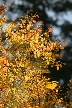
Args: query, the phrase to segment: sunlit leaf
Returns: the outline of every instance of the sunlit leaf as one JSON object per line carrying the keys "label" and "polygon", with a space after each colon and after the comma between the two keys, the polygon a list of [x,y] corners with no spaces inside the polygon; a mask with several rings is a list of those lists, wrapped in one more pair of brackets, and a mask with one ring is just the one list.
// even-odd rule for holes
{"label": "sunlit leaf", "polygon": [[29,79],[30,81],[30,77],[26,75],[24,76],[26,83]]}
{"label": "sunlit leaf", "polygon": [[52,82],[48,82],[48,84],[46,86],[47,89],[52,89],[50,90],[56,89],[54,88],[58,85],[54,82],[50,83]]}
{"label": "sunlit leaf", "polygon": [[57,66],[57,70],[59,70],[59,66]]}

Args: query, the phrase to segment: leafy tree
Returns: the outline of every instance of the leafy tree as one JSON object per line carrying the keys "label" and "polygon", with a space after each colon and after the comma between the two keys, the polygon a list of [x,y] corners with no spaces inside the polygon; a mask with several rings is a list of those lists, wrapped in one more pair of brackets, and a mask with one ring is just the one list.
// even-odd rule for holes
{"label": "leafy tree", "polygon": [[[41,108],[49,107],[54,108],[55,105],[58,104],[59,100],[57,94],[58,96],[58,91],[59,87],[56,81],[50,81],[50,78],[47,78],[43,76],[43,73],[45,73],[48,71],[47,69],[49,65],[54,66],[56,66],[57,70],[59,70],[59,67],[62,67],[62,63],[59,62],[61,61],[56,61],[57,57],[62,56],[56,53],[58,52],[60,48],[62,50],[64,49],[64,45],[61,44],[58,40],[54,42],[51,41],[49,37],[49,33],[52,33],[53,31],[51,27],[45,32],[42,35],[41,33],[42,29],[41,29],[40,25],[35,28],[32,28],[34,23],[36,23],[35,18],[38,17],[40,17],[36,14],[32,16],[29,16],[27,15],[23,17],[17,22],[14,20],[8,24],[6,28],[5,27],[3,32],[3,27],[5,22],[5,20],[6,16],[3,15],[0,19],[0,52],[2,53],[0,56],[0,75],[1,81],[0,85],[1,95],[1,101],[0,105],[2,108],[6,107],[11,108],[24,108],[22,107],[30,108],[34,107]],[[5,49],[2,44],[2,37],[4,31],[6,38],[7,44],[7,48]],[[3,8],[0,12],[1,12],[1,16],[2,15],[4,11]],[[5,6],[3,5],[2,5],[3,7]],[[39,23],[42,24],[42,22]],[[6,55],[9,54],[9,56]]]}
{"label": "leafy tree", "polygon": [[[36,11],[39,16],[39,18],[36,18],[36,21],[41,21],[39,20],[43,21],[44,25],[42,25],[43,31],[47,30],[47,28],[49,28],[52,24],[52,26],[60,29],[60,33],[61,34],[53,36],[55,35],[54,34],[50,36],[50,39],[54,39],[58,37],[58,36],[62,36],[59,38],[64,39],[67,41],[69,39],[70,41],[62,52],[63,53],[63,57],[61,59],[59,58],[57,59],[63,62],[66,62],[67,66],[62,68],[59,72],[61,74],[55,74],[56,72],[57,71],[53,69],[55,68],[50,68],[52,78],[53,78],[58,81],[59,81],[59,79],[63,78],[63,79],[65,83],[64,82],[65,86],[67,84],[69,79],[70,79],[72,70],[72,64],[71,66],[72,60],[71,58],[72,54],[72,49],[71,51],[72,47],[70,42],[72,42],[71,41],[71,37],[72,33],[71,29],[72,27],[71,28],[72,24],[71,26],[71,20],[68,21],[66,18],[65,21],[63,15],[67,16],[66,15],[68,16],[72,9],[71,4],[72,6],[72,1],[70,0],[63,0],[65,1],[59,0],[53,0],[52,2],[49,0],[35,0],[37,1],[31,0],[18,0],[20,1],[16,0],[12,0],[9,2],[12,2],[12,6],[8,9],[10,10],[5,13],[8,15],[9,15],[7,21],[8,22],[12,21],[13,15],[17,13],[18,15],[17,20],[19,20],[20,16],[25,15],[27,12],[30,15],[30,11],[28,10],[34,11],[31,14],[35,15]],[[1,0],[5,3],[8,3],[6,2],[10,0]],[[61,18],[62,20],[62,21],[60,20]]]}

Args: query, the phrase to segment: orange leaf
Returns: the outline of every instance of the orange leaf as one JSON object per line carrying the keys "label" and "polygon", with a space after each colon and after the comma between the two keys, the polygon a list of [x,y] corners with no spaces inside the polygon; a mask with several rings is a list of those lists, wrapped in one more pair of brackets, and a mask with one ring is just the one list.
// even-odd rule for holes
{"label": "orange leaf", "polygon": [[58,58],[59,56],[59,54],[56,54],[55,57]]}
{"label": "orange leaf", "polygon": [[57,66],[57,70],[59,70],[59,66]]}
{"label": "orange leaf", "polygon": [[25,39],[28,39],[29,36],[27,35],[25,35]]}
{"label": "orange leaf", "polygon": [[5,59],[3,63],[6,64],[7,62]]}
{"label": "orange leaf", "polygon": [[65,48],[61,45],[60,44],[60,49],[63,50]]}
{"label": "orange leaf", "polygon": [[4,91],[8,88],[3,88],[3,92]]}
{"label": "orange leaf", "polygon": [[3,72],[7,72],[7,69],[9,68],[5,67],[3,68]]}
{"label": "orange leaf", "polygon": [[53,46],[56,47],[56,42],[55,43],[54,41]]}
{"label": "orange leaf", "polygon": [[51,50],[53,50],[53,44],[51,44],[50,47]]}
{"label": "orange leaf", "polygon": [[34,20],[31,21],[34,23],[36,23],[36,21]]}
{"label": "orange leaf", "polygon": [[52,27],[51,29],[50,27],[48,32],[52,33],[53,31]]}
{"label": "orange leaf", "polygon": [[0,7],[0,13],[3,14],[4,14],[4,11],[5,7],[3,3]]}
{"label": "orange leaf", "polygon": [[20,77],[17,76],[13,76],[16,78],[14,79],[18,79]]}

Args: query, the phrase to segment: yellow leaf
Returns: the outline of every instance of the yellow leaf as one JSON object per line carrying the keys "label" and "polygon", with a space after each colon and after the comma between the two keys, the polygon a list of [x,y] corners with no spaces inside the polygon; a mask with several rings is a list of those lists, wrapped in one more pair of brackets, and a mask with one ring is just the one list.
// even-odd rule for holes
{"label": "yellow leaf", "polygon": [[27,69],[28,71],[30,68],[30,66],[28,66]]}
{"label": "yellow leaf", "polygon": [[10,78],[10,82],[13,82],[15,80],[12,78]]}
{"label": "yellow leaf", "polygon": [[46,61],[47,65],[51,64],[50,63],[48,59]]}
{"label": "yellow leaf", "polygon": [[16,88],[12,88],[14,95],[16,92]]}
{"label": "yellow leaf", "polygon": [[0,64],[0,68],[1,70],[1,66]]}
{"label": "yellow leaf", "polygon": [[64,46],[66,46],[66,44],[68,43],[64,42]]}
{"label": "yellow leaf", "polygon": [[26,75],[25,76],[25,80],[26,82],[31,79],[30,78],[30,77]]}
{"label": "yellow leaf", "polygon": [[37,51],[37,56],[39,59],[40,55],[40,51]]}
{"label": "yellow leaf", "polygon": [[46,88],[51,89],[51,90],[56,89],[54,88],[58,85],[56,83],[52,82],[53,83],[49,82],[48,83],[46,86]]}

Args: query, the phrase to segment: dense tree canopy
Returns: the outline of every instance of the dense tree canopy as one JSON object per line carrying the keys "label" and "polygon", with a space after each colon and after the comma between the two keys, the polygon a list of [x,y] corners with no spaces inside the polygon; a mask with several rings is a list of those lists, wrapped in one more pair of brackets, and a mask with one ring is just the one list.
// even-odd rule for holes
{"label": "dense tree canopy", "polygon": [[[71,32],[72,26],[71,18],[70,20],[65,19],[64,16],[64,15],[68,15],[69,17],[69,15],[72,11],[72,1],[70,0],[52,0],[54,1],[48,0],[34,0],[36,1],[32,0],[13,0],[11,1],[12,5],[6,13],[8,15],[7,22],[11,21],[12,19],[16,17],[17,21],[19,18],[19,17],[23,15],[23,17],[26,13],[31,14],[31,13],[33,14],[37,13],[39,16],[39,18],[37,18],[37,21],[43,21],[43,25],[44,23],[43,27],[42,25],[44,32],[48,27],[52,26],[54,28],[56,27],[57,30],[60,31],[56,36],[56,34],[52,34],[54,35],[50,37],[54,39],[56,38],[54,37],[58,38],[58,36],[66,36],[64,37],[66,38],[62,37],[63,39],[67,39],[67,42],[69,39],[69,42],[65,48],[64,54],[62,59],[59,60],[63,60],[64,59],[66,63],[67,61],[67,66],[62,69],[60,74],[56,75],[58,74],[54,74],[54,77],[58,79],[57,80],[61,78],[63,78],[66,80],[64,81],[69,80],[72,70],[72,65],[70,64],[72,61],[72,46],[71,42],[72,38],[71,35],[72,37],[72,30]],[[10,2],[9,0],[3,0],[5,4],[6,3],[8,2],[6,1]],[[54,71],[54,70],[55,69],[51,70]],[[12,15],[15,15],[15,17],[14,16]]]}

